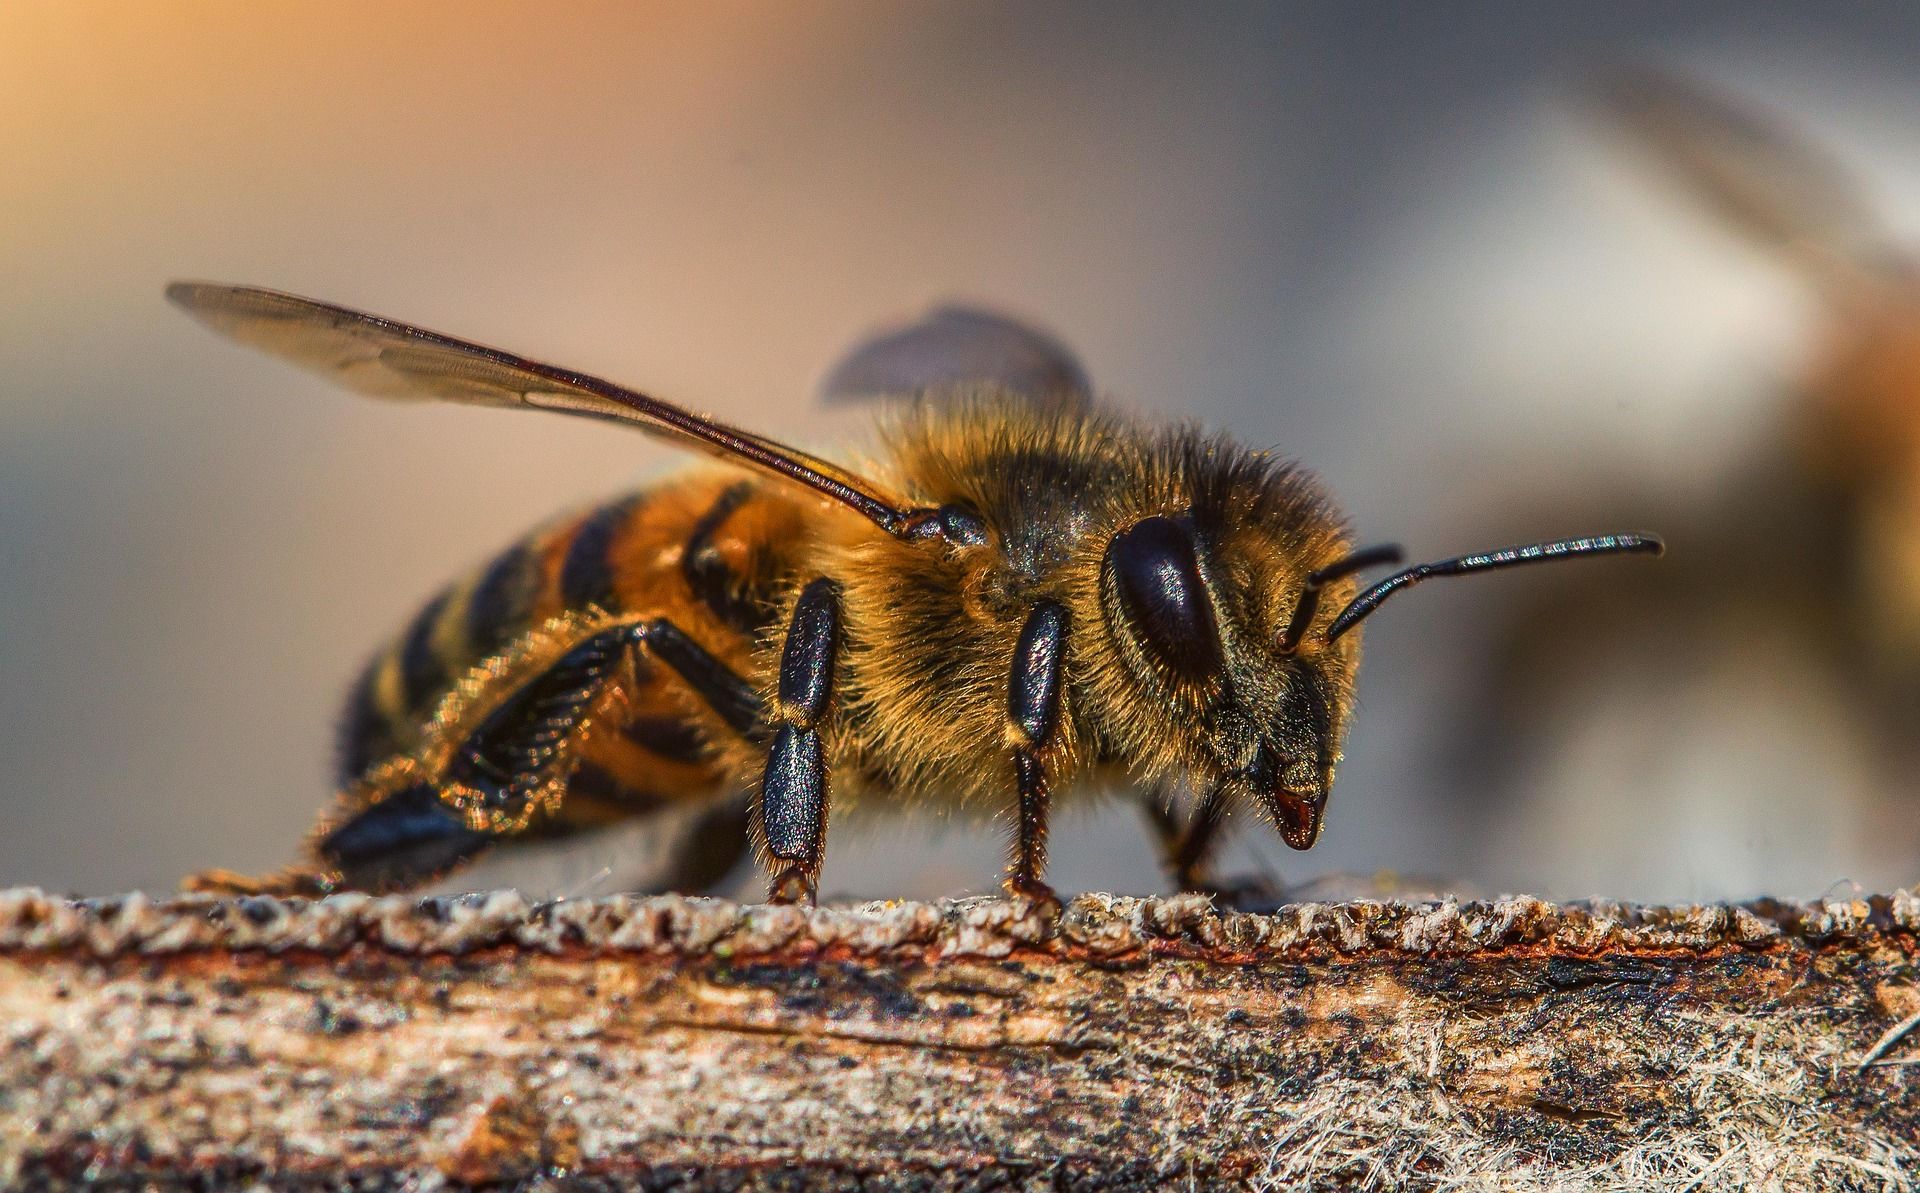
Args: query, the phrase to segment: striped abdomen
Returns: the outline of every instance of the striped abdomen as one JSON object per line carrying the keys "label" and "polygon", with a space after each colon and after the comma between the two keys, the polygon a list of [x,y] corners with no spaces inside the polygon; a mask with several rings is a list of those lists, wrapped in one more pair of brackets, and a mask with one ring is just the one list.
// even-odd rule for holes
{"label": "striped abdomen", "polygon": [[[350,694],[340,732],[339,781],[345,787],[390,758],[418,750],[433,714],[456,683],[558,615],[596,608],[623,617],[667,617],[740,674],[751,677],[751,642],[772,614],[770,591],[805,535],[801,513],[782,491],[731,475],[706,472],[627,495],[533,533],[430,601],[396,640],[372,659]],[[623,704],[623,725],[588,738],[568,789],[566,821],[576,824],[618,817],[647,802],[709,792],[723,778],[711,744],[669,672],[641,658]]]}

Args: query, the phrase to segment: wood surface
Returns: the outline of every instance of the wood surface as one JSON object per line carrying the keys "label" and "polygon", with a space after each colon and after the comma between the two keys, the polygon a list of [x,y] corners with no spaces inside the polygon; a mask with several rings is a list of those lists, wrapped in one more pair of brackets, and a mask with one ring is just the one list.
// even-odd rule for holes
{"label": "wood surface", "polygon": [[1056,923],[1003,899],[801,910],[672,897],[531,903],[509,892],[448,899],[63,900],[34,891],[0,892],[0,1186],[358,1188],[961,1189],[1912,1189],[1920,1176],[1920,898],[1911,892],[1814,904],[1663,909],[1536,902],[1295,904],[1268,915],[1217,914],[1205,899],[1081,896]]}

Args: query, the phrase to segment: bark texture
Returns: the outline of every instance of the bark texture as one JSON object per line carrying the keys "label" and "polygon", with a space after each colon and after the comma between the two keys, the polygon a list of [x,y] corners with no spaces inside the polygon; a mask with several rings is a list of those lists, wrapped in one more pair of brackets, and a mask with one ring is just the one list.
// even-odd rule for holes
{"label": "bark texture", "polygon": [[673,897],[530,903],[511,893],[444,899],[68,901],[22,890],[0,895],[0,1184],[195,1187],[258,1181],[275,1188],[505,1186],[734,1189],[1791,1189],[1911,1190],[1920,1172],[1920,899],[1913,894],[1808,905],[1656,909],[1538,902],[1301,904],[1267,915],[1218,914],[1200,899],[1078,898],[1055,925],[1003,899],[804,911]]}

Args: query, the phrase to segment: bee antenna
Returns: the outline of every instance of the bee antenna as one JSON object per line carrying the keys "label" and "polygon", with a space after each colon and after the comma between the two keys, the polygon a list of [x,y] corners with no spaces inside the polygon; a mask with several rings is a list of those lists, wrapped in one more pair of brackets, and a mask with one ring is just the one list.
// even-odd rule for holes
{"label": "bee antenna", "polygon": [[1314,620],[1320,600],[1321,591],[1326,584],[1357,571],[1376,566],[1400,562],[1403,556],[1401,547],[1396,544],[1386,544],[1362,549],[1332,564],[1309,573],[1297,604],[1289,623],[1277,642],[1281,651],[1291,653],[1303,638]]}
{"label": "bee antenna", "polygon": [[1452,576],[1588,555],[1624,553],[1647,553],[1657,556],[1664,552],[1664,543],[1657,535],[1646,533],[1626,533],[1558,540],[1460,556],[1407,568],[1383,579],[1358,595],[1334,620],[1327,633],[1328,642],[1337,639],[1380,606],[1393,593],[1434,576]]}

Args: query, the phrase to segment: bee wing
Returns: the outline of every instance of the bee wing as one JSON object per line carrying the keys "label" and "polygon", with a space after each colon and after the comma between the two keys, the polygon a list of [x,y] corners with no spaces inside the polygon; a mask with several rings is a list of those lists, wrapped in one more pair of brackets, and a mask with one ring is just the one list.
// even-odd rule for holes
{"label": "bee wing", "polygon": [[1645,67],[1618,72],[1603,80],[1599,97],[1604,114],[1717,214],[1765,246],[1803,260],[1808,249],[1850,267],[1880,274],[1900,265],[1902,254],[1856,182],[1831,153],[1765,114],[1687,78]]}
{"label": "bee wing", "polygon": [[166,289],[168,298],[208,327],[228,337],[281,358],[356,392],[387,399],[435,399],[471,405],[544,409],[632,425],[664,439],[752,465],[838,500],[895,535],[906,533],[913,511],[843,469],[774,441],[603,380],[374,315],[267,289],[198,282],[175,282]]}
{"label": "bee wing", "polygon": [[1042,406],[1079,409],[1092,404],[1092,391],[1085,371],[1075,354],[1053,335],[995,311],[952,304],[934,309],[917,322],[881,329],[861,341],[829,371],[819,390],[828,402],[909,395],[981,385],[993,385],[1026,397]]}

